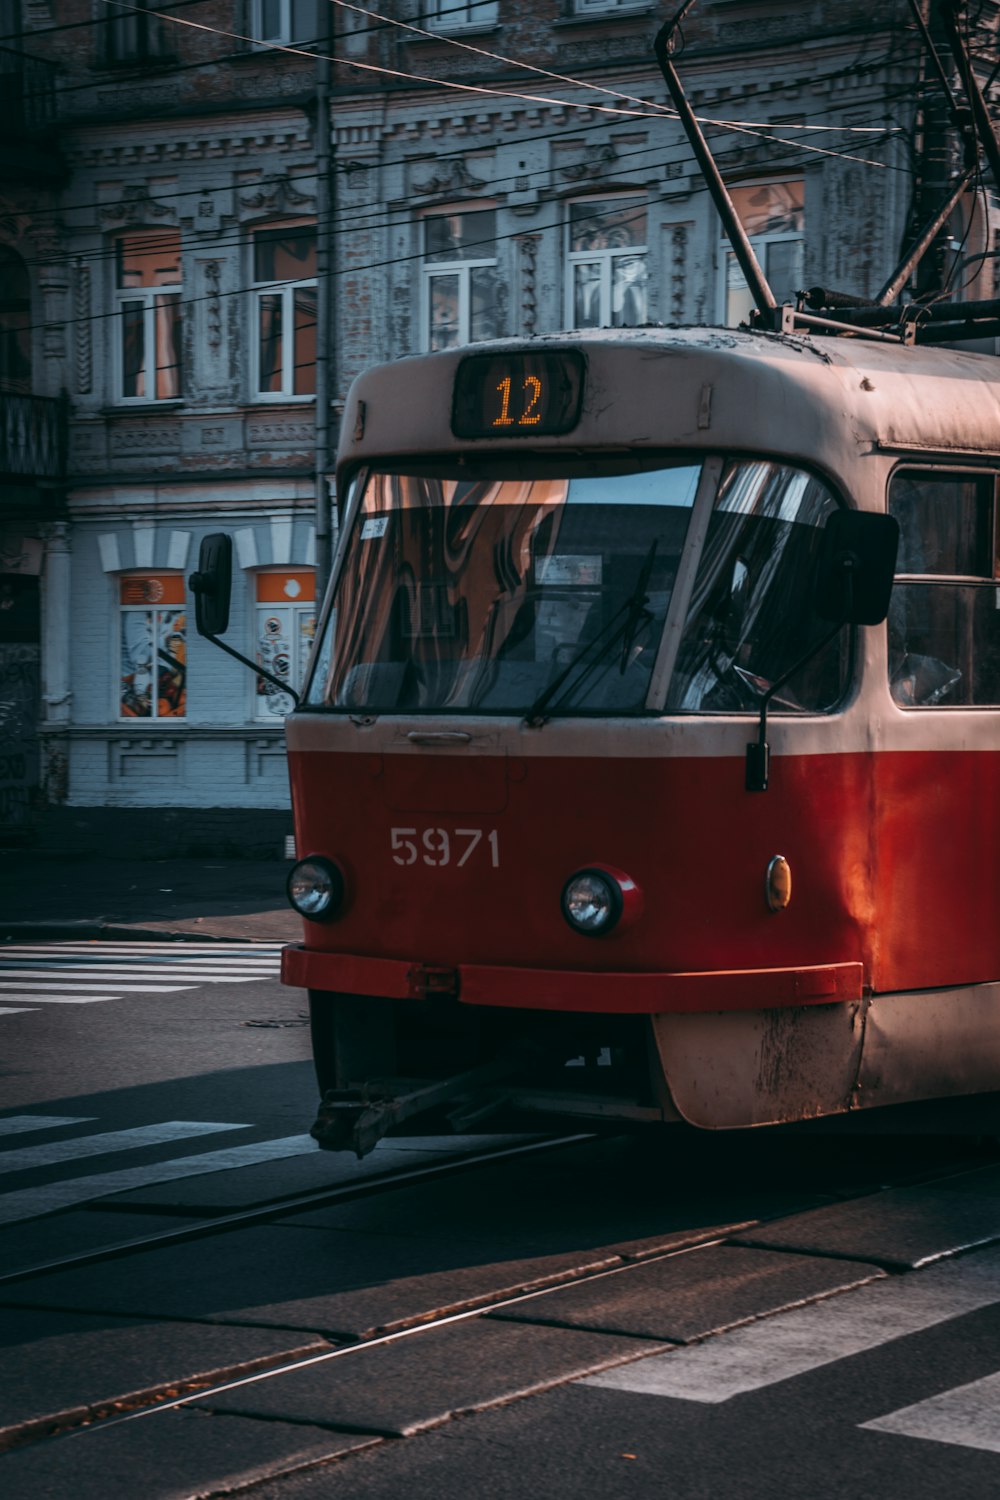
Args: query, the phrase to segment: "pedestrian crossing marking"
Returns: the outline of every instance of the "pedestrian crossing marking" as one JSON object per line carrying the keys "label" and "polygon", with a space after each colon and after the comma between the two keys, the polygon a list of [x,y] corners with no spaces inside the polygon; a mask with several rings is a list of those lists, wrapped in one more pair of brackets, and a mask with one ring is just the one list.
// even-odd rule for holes
{"label": "pedestrian crossing marking", "polygon": [[105,1002],[121,997],[115,994],[50,995],[42,993],[23,993],[9,994],[0,990],[0,999],[5,1000],[31,1001],[33,1005],[40,1004],[54,1004],[83,1005]]}
{"label": "pedestrian crossing marking", "polygon": [[166,940],[159,942],[74,941],[0,946],[0,1018],[29,1013],[47,1005],[85,1005],[144,995],[170,996],[205,984],[243,984],[279,978],[282,944],[182,943]]}
{"label": "pedestrian crossing marking", "polygon": [[159,1124],[147,1125],[14,1149],[0,1153],[0,1175],[22,1171],[88,1157],[172,1142],[219,1132],[242,1130],[250,1127],[244,1124],[180,1121],[169,1121]]}
{"label": "pedestrian crossing marking", "polygon": [[1000,1301],[1000,1249],[934,1265],[910,1276],[887,1278],[836,1296],[779,1312],[698,1343],[648,1357],[624,1367],[586,1378],[580,1384],[705,1404],[717,1404],[924,1330]]}
{"label": "pedestrian crossing marking", "polygon": [[889,1433],[1000,1453],[1000,1372],[981,1379],[957,1387],[879,1418],[860,1424],[863,1429]]}
{"label": "pedestrian crossing marking", "polygon": [[64,1117],[23,1115],[0,1117],[0,1136],[27,1133],[71,1125],[91,1123],[94,1117]]}
{"label": "pedestrian crossing marking", "polygon": [[[195,1176],[316,1153],[316,1142],[308,1135],[297,1135],[240,1146],[236,1146],[141,1166],[129,1167],[0,1194],[0,1225],[19,1223],[115,1194]],[[220,1127],[207,1125],[206,1131]]]}

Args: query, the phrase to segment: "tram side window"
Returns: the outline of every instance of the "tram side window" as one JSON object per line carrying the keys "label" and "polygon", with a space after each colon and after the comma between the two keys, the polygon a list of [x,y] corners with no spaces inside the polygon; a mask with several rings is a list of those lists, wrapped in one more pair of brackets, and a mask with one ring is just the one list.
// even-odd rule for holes
{"label": "tram side window", "polygon": [[900,544],[889,618],[889,669],[892,697],[902,707],[1000,706],[1000,569],[997,552],[996,475],[912,469],[895,473],[889,488],[889,511],[900,523]]}
{"label": "tram side window", "polygon": [[[839,503],[822,482],[806,472],[774,461],[730,462],[723,474],[703,549],[667,700],[667,712],[732,713],[757,711],[764,695],[831,627],[812,608],[821,531]],[[841,701],[848,686],[850,666],[850,632],[843,631],[793,675],[771,698],[772,712],[829,712]]]}

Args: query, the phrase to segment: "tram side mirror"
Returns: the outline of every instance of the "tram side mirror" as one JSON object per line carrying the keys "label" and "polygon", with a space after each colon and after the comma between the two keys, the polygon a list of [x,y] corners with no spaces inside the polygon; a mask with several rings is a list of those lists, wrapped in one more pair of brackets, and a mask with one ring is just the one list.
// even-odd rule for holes
{"label": "tram side mirror", "polygon": [[199,634],[210,637],[218,636],[226,631],[229,621],[232,572],[232,539],[227,533],[215,533],[202,538],[199,554],[198,571],[191,575],[188,583],[195,598],[196,627]]}
{"label": "tram side mirror", "polygon": [[894,576],[899,539],[899,523],[894,517],[876,513],[839,510],[830,517],[823,531],[818,560],[816,586],[816,609],[821,618],[846,624],[878,625],[887,617]]}

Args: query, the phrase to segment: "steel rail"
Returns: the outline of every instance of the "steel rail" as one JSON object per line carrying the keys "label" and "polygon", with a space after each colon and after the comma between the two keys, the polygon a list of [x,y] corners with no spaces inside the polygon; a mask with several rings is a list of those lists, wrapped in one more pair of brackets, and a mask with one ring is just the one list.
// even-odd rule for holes
{"label": "steel rail", "polygon": [[174,1229],[162,1231],[72,1254],[0,1274],[1,1287],[68,1270],[73,1270],[122,1258],[129,1255],[172,1246],[263,1223],[300,1211],[379,1194],[384,1191],[449,1176],[460,1171],[530,1154],[588,1142],[594,1139],[593,1133],[581,1133],[568,1136],[536,1139],[526,1144],[482,1151],[453,1160],[393,1171],[374,1179],[317,1189],[256,1207],[219,1215]]}

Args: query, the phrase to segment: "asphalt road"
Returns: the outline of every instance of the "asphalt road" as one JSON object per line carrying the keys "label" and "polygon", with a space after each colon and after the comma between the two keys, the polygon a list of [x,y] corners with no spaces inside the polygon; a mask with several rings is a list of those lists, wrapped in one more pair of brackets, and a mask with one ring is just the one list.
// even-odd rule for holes
{"label": "asphalt road", "polygon": [[[150,944],[6,947],[0,955],[0,1450],[0,1485],[5,1498],[189,1497],[242,1491],[279,1500],[319,1497],[660,1497],[984,1497],[1000,1491],[1000,1171],[993,1142],[958,1134],[776,1134],[586,1138],[548,1149],[532,1138],[419,1138],[384,1142],[365,1162],[316,1152],[306,1136],[315,1103],[302,996],[277,984],[273,948]],[[272,1217],[201,1237],[232,1213],[258,1210]],[[83,1254],[97,1258],[30,1277],[29,1269]],[[146,1247],[107,1260],[102,1249],[145,1239]]]}

